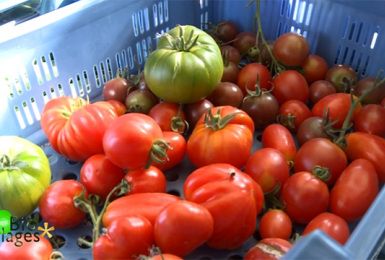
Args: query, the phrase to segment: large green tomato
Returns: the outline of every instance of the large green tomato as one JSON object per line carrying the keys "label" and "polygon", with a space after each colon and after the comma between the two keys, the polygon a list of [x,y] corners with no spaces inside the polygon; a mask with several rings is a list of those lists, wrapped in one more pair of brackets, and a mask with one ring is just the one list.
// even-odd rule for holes
{"label": "large green tomato", "polygon": [[214,39],[205,32],[193,26],[187,25],[185,26],[177,26],[159,38],[157,49],[149,55],[144,68],[144,77],[147,84],[151,91],[160,98],[168,102],[181,103],[192,103],[201,100],[210,94],[215,88],[220,81],[223,73],[223,62],[220,49]]}
{"label": "large green tomato", "polygon": [[0,136],[0,209],[8,210],[13,216],[18,217],[24,216],[30,214],[36,208],[41,196],[50,183],[51,177],[51,172],[49,162],[47,157],[41,148],[37,145],[25,139],[15,136]]}

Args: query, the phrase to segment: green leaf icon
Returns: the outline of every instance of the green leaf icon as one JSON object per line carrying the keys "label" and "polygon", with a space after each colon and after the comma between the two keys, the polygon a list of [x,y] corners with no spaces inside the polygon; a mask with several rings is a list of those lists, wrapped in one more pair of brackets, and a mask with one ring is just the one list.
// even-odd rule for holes
{"label": "green leaf icon", "polygon": [[11,217],[12,217],[10,212],[6,210],[0,210],[0,234],[6,234],[10,232],[11,230]]}

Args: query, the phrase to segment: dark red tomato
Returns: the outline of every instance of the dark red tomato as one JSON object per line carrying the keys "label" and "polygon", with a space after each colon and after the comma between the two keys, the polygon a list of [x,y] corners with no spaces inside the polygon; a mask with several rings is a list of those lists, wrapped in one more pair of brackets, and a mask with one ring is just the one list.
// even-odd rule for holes
{"label": "dark red tomato", "polygon": [[256,245],[249,249],[244,257],[244,260],[276,260],[280,259],[291,249],[292,245],[289,241],[283,239],[277,238],[266,238],[261,240],[256,244]]}
{"label": "dark red tomato", "polygon": [[248,174],[260,185],[264,193],[272,192],[278,185],[280,188],[289,176],[289,167],[287,163],[286,159],[283,154],[279,151],[275,149],[271,148],[263,148],[254,152],[249,158],[246,164],[245,171]]}
{"label": "dark red tomato", "polygon": [[329,202],[329,191],[325,182],[312,173],[305,171],[299,171],[289,177],[282,187],[281,195],[281,199],[285,207],[284,209],[293,221],[299,224],[306,224],[319,214],[327,210]]}
{"label": "dark red tomato", "polygon": [[316,138],[308,141],[301,146],[298,151],[295,157],[294,163],[295,171],[307,171],[311,172],[315,170],[318,172],[321,171],[327,172],[330,176],[326,183],[329,185],[333,185],[347,166],[347,158],[343,150],[337,145],[328,139],[322,138]]}
{"label": "dark red tomato", "polygon": [[167,159],[164,161],[160,163],[157,162],[153,162],[152,165],[155,166],[161,170],[164,171],[168,170],[181,163],[185,155],[186,151],[186,146],[187,146],[185,138],[180,134],[175,132],[169,131],[170,132],[165,131],[167,132],[163,132],[163,140],[167,142],[171,148],[167,150]]}
{"label": "dark red tomato", "polygon": [[111,99],[111,100],[106,101],[109,103],[114,107],[116,112],[118,116],[120,116],[126,113],[126,108],[125,104],[119,101]]}
{"label": "dark red tomato", "polygon": [[155,244],[160,247],[161,252],[165,252],[177,255],[182,257],[187,255],[197,248],[202,245],[212,236],[214,229],[214,220],[207,208],[201,205],[188,201],[182,200],[173,203],[169,205],[160,212],[156,219],[154,226],[154,230]]}
{"label": "dark red tomato", "polygon": [[124,103],[127,96],[131,88],[135,87],[131,85],[129,85],[129,83],[126,79],[118,77],[110,80],[105,83],[103,90],[103,96],[104,100],[116,100],[121,102]]}
{"label": "dark red tomato", "polygon": [[215,30],[214,34],[220,41],[225,43],[235,39],[239,32],[237,26],[234,22],[230,21],[222,21],[215,26]]}
{"label": "dark red tomato", "polygon": [[287,70],[280,73],[274,77],[273,82],[273,89],[272,93],[277,99],[280,104],[284,103],[285,101],[292,100],[299,100],[305,103],[307,102],[309,95],[309,88],[306,79],[298,72],[294,70]]}
{"label": "dark red tomato", "polygon": [[133,170],[126,173],[125,179],[132,185],[130,193],[137,193],[162,192],[166,192],[166,178],[162,171],[157,168],[153,166],[148,167],[150,168]]}
{"label": "dark red tomato", "polygon": [[225,106],[227,105],[235,107],[239,107],[241,104],[243,99],[243,95],[242,91],[236,84],[229,82],[220,82],[215,89],[210,95],[210,96],[206,98],[215,106]]}
{"label": "dark red tomato", "polygon": [[330,68],[327,73],[325,79],[331,82],[334,86],[335,87],[337,92],[350,92],[352,88],[353,88],[357,81],[357,74],[354,69],[349,66],[345,65],[337,64]]}
{"label": "dark red tomato", "polygon": [[310,117],[305,120],[302,123],[299,127],[298,130],[296,134],[299,144],[301,145],[310,140],[310,139],[319,138],[328,138],[328,136],[326,132],[325,131],[325,122],[323,118],[319,117]]}
{"label": "dark red tomato", "polygon": [[72,228],[80,224],[85,218],[85,213],[80,209],[75,207],[74,202],[74,198],[80,195],[85,189],[81,183],[74,180],[60,180],[51,184],[45,191],[40,199],[39,204],[39,211],[41,216],[44,221],[48,222],[51,226],[55,226],[55,228],[61,228],[63,229]]}
{"label": "dark red tomato", "polygon": [[332,83],[328,82],[330,81],[322,80],[317,80],[319,81],[315,81],[310,85],[309,90],[309,97],[310,101],[314,104],[318,102],[319,100],[328,95],[330,95],[336,93],[336,90]]}
{"label": "dark red tomato", "polygon": [[233,43],[231,44],[241,53],[239,54],[243,55],[247,54],[248,50],[256,44],[256,35],[255,33],[247,32],[240,32],[236,37]]}
{"label": "dark red tomato", "polygon": [[[350,232],[348,224],[344,219],[332,213],[327,212],[323,212],[311,220],[307,225],[304,230],[302,234],[304,236],[310,233],[315,230],[320,230],[324,232],[332,238],[339,242],[342,246],[348,239],[350,235]],[[356,205],[358,204],[353,204]]]}
{"label": "dark red tomato", "polygon": [[380,105],[370,104],[365,106],[358,112],[354,118],[354,127],[356,131],[369,133],[384,137],[385,137],[385,107]]}
{"label": "dark red tomato", "polygon": [[226,62],[225,60],[224,64],[224,68],[223,73],[221,80],[221,82],[230,82],[237,83],[238,76],[239,72],[239,68],[238,68],[237,64],[236,64],[232,62]]}
{"label": "dark red tomato", "polygon": [[304,73],[304,76],[309,84],[310,84],[315,81],[325,79],[326,74],[328,70],[328,65],[326,61],[323,57],[317,55],[311,54],[307,56],[307,57],[302,65]]}
{"label": "dark red tomato", "polygon": [[385,98],[381,101],[381,105],[385,107]]}
{"label": "dark red tomato", "polygon": [[247,113],[253,120],[256,129],[262,129],[268,125],[276,121],[276,117],[277,117],[279,109],[279,103],[273,95],[268,92],[258,90],[253,93],[249,92],[243,100],[241,107],[241,109]]}
{"label": "dark red tomato", "polygon": [[256,84],[262,89],[268,90],[271,89],[271,81],[272,79],[271,74],[269,70],[266,66],[259,63],[250,63],[241,69],[238,75],[238,79],[237,84],[242,90],[244,94],[246,94],[248,89],[249,90],[255,90],[256,88]]}
{"label": "dark red tomato", "polygon": [[312,114],[310,110],[307,106],[306,104],[301,101],[297,100],[289,100],[285,102],[280,106],[280,107],[278,115],[278,119],[279,123],[280,123],[292,131],[296,132],[304,120],[312,116]]}
{"label": "dark red tomato", "polygon": [[345,151],[350,161],[351,160],[360,159],[360,158],[369,160],[375,167],[378,177],[381,182],[385,182],[385,164],[382,162],[385,162],[385,139],[378,136],[360,132],[354,132],[346,136],[346,146]]}
{"label": "dark red tomato", "polygon": [[202,100],[195,103],[185,105],[184,110],[186,117],[190,127],[192,130],[196,123],[203,114],[213,107],[213,104],[208,100],[206,98]]}
{"label": "dark red tomato", "polygon": [[[22,237],[16,236],[8,237],[8,235],[2,234],[3,240],[0,246],[0,259],[6,259],[21,260],[25,259],[34,260],[45,260],[54,259],[51,256],[53,249],[51,244],[49,240],[42,236],[38,235],[28,237],[27,234],[22,234]],[[4,240],[4,236],[6,237]]]}
{"label": "dark red tomato", "polygon": [[285,157],[288,162],[293,161],[297,151],[296,145],[294,139],[289,130],[285,127],[279,124],[271,124],[263,130],[262,139],[262,143],[263,147],[267,147],[276,149],[280,151]]}
{"label": "dark red tomato", "polygon": [[125,104],[128,112],[133,112],[147,114],[151,109],[151,108],[159,102],[158,98],[148,89],[146,88],[142,88],[144,89],[137,89],[128,94],[125,100]]}
{"label": "dark red tomato", "polygon": [[174,103],[164,102],[160,102],[152,107],[148,114],[148,115],[154,119],[163,131],[172,131],[179,132],[183,133],[186,129],[185,116],[183,111],[180,105]]}
{"label": "dark red tomato", "polygon": [[80,173],[80,181],[85,187],[89,194],[94,194],[100,196],[104,200],[112,189],[117,185],[118,185],[123,178],[125,174],[124,170],[115,165],[103,154],[98,154],[90,157],[85,161],[81,168]]}
{"label": "dark red tomato", "polygon": [[362,217],[375,199],[378,193],[378,187],[379,183],[376,171],[373,164],[369,161],[365,159],[356,159],[344,170],[331,191],[330,198],[330,211],[350,222],[358,219]]}
{"label": "dark red tomato", "polygon": [[234,47],[230,45],[223,45],[225,46],[221,46],[221,50],[222,56],[225,58],[223,59],[234,63],[237,65],[238,65],[241,59],[241,56],[238,50]]}
{"label": "dark red tomato", "polygon": [[154,255],[146,258],[148,260],[183,260],[183,259],[175,255],[171,254],[156,254],[158,255]]}
{"label": "dark red tomato", "polygon": [[[346,117],[351,106],[351,95],[346,93],[336,93],[324,97],[315,104],[312,109],[313,116],[323,117],[326,110],[330,111],[329,112],[329,117],[330,121],[336,121],[334,127],[338,128],[342,127],[344,121]],[[357,106],[355,110],[354,115],[360,110],[361,106]]]}
{"label": "dark red tomato", "polygon": [[[385,83],[374,90],[365,97],[362,101],[363,104],[379,104],[383,98],[384,100],[385,98]],[[354,94],[355,95],[359,97],[360,96],[366,91],[374,85],[376,81],[376,79],[372,77],[367,77],[358,81],[355,87],[353,92]]]}
{"label": "dark red tomato", "polygon": [[290,238],[292,231],[292,223],[290,218],[283,210],[277,209],[271,209],[264,214],[260,220],[259,225],[259,231],[261,238],[279,238],[287,240]]}
{"label": "dark red tomato", "polygon": [[287,66],[299,66],[303,64],[309,53],[309,46],[307,40],[302,36],[295,33],[290,32],[279,36],[276,40],[273,46],[273,54],[276,59],[281,63]]}

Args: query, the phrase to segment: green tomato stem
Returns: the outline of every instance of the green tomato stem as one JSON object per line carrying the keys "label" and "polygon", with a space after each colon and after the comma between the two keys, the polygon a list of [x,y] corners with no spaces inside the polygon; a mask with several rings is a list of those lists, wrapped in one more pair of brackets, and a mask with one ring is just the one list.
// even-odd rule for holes
{"label": "green tomato stem", "polygon": [[321,180],[325,182],[327,182],[331,177],[331,176],[330,172],[328,168],[319,166],[318,165],[313,168],[312,173],[314,175]]}

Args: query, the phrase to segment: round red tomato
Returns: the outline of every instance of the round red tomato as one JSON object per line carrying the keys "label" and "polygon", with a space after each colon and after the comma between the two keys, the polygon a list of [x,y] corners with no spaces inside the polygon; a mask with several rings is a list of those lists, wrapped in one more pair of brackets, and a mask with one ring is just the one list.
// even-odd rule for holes
{"label": "round red tomato", "polygon": [[361,108],[361,110],[355,115],[354,120],[354,127],[356,131],[369,133],[370,134],[374,134],[380,136],[385,137],[385,107],[380,105],[373,104],[369,104]]}
{"label": "round red tomato", "polygon": [[343,170],[347,167],[347,158],[343,150],[337,145],[328,139],[324,138],[315,138],[308,141],[301,146],[297,153],[295,157],[294,163],[294,167],[296,172],[301,171],[308,171],[310,172],[315,171],[317,172],[322,171],[322,174],[326,174],[329,175],[329,179],[325,182],[329,185],[333,185],[341,174]]}
{"label": "round red tomato", "polygon": [[259,231],[261,238],[279,238],[287,240],[290,238],[292,231],[292,223],[290,218],[283,210],[277,209],[271,209],[264,214],[260,220],[259,225]]}
{"label": "round red tomato", "polygon": [[301,224],[306,224],[317,215],[327,210],[329,202],[329,191],[325,182],[315,175],[306,171],[300,171],[289,177],[282,187],[281,196],[282,201],[285,207],[284,210],[294,222]]}
{"label": "round red tomato", "polygon": [[309,54],[302,65],[304,73],[304,76],[309,84],[310,84],[315,81],[324,79],[328,70],[328,65],[325,59],[320,56],[312,54]]}
{"label": "round red tomato", "polygon": [[344,219],[332,213],[327,212],[323,212],[312,219],[307,225],[304,230],[302,234],[304,236],[310,233],[315,230],[320,230],[324,232],[332,238],[339,242],[339,243],[344,244],[348,239],[350,235],[350,232],[348,224]]}
{"label": "round red tomato", "polygon": [[309,47],[308,43],[306,39],[300,35],[292,32],[288,32],[279,36],[276,40],[273,46],[273,55],[278,61],[286,66],[299,66],[303,64],[309,53]]}
{"label": "round red tomato", "polygon": [[183,133],[186,129],[185,116],[183,111],[180,105],[174,103],[164,102],[160,102],[151,108],[148,115],[153,118],[163,131],[172,131],[179,132]]}
{"label": "round red tomato", "polygon": [[262,89],[268,90],[271,89],[271,81],[272,79],[271,74],[268,68],[262,64],[258,63],[250,63],[241,69],[238,75],[238,79],[237,84],[241,89],[243,92],[243,94],[247,94],[247,90],[255,90],[256,86],[256,83]]}
{"label": "round red tomato", "polygon": [[332,83],[328,82],[330,81],[323,80],[319,80],[312,83],[309,88],[309,97],[310,101],[314,104],[318,102],[319,100],[328,95],[330,95],[336,93],[336,90]]}
{"label": "round red tomato", "polygon": [[278,117],[280,123],[289,129],[296,132],[303,121],[308,118],[312,116],[312,114],[310,110],[307,106],[306,104],[301,101],[297,100],[288,100],[281,105],[279,110]]}
{"label": "round red tomato", "polygon": [[[46,260],[53,259],[50,255],[54,252],[51,244],[49,240],[42,236],[35,236],[27,238],[26,234],[22,234],[21,237],[13,235],[11,240],[7,235],[5,240],[0,244],[0,259],[21,259],[38,260]],[[2,234],[4,240],[4,234]]]}
{"label": "round red tomato", "polygon": [[275,148],[281,152],[285,157],[288,162],[292,162],[297,152],[296,145],[294,139],[289,130],[285,127],[279,124],[271,124],[263,130],[262,139],[262,143],[263,147]]}
{"label": "round red tomato", "polygon": [[144,169],[140,169],[128,171],[125,177],[126,180],[131,184],[131,188],[130,193],[137,193],[166,192],[166,178],[162,171],[157,168],[153,166],[149,166],[148,168]]}
{"label": "round red tomato", "polygon": [[274,77],[273,82],[273,89],[272,93],[277,99],[280,104],[284,103],[285,101],[292,100],[299,100],[303,102],[307,102],[309,95],[309,89],[308,84],[305,78],[298,71],[292,70],[287,70],[280,73]]}
{"label": "round red tomato", "polygon": [[248,160],[245,168],[245,172],[251,176],[261,187],[264,193],[272,192],[275,188],[282,186],[289,176],[289,167],[287,162],[283,154],[279,151],[275,149],[271,148],[264,148],[256,151],[250,156]]}
{"label": "round red tomato", "polygon": [[80,224],[85,218],[85,213],[74,205],[74,198],[80,195],[85,189],[81,183],[74,180],[61,180],[53,183],[47,188],[40,199],[39,204],[39,211],[41,216],[44,221],[48,222],[51,226],[55,226],[55,228],[60,228],[64,229],[68,228],[72,228]]}
{"label": "round red tomato", "polygon": [[124,170],[115,165],[109,160],[108,160],[104,154],[98,154],[92,156],[85,161],[81,168],[80,173],[80,181],[84,186],[88,192],[88,193],[98,195],[104,200],[112,189],[117,185],[118,185],[123,178],[125,174]]}
{"label": "round red tomato", "polygon": [[249,249],[244,257],[244,260],[257,260],[261,259],[268,260],[276,260],[280,259],[291,249],[292,245],[289,241],[279,238],[266,238],[261,240],[256,244],[256,245]]}
{"label": "round red tomato", "polygon": [[163,140],[167,142],[170,147],[167,151],[167,158],[165,161],[161,162],[153,162],[152,165],[155,166],[161,170],[164,171],[168,170],[179,164],[183,159],[185,155],[186,151],[186,146],[187,146],[185,138],[180,134],[176,132],[168,131],[164,132],[163,133]]}

